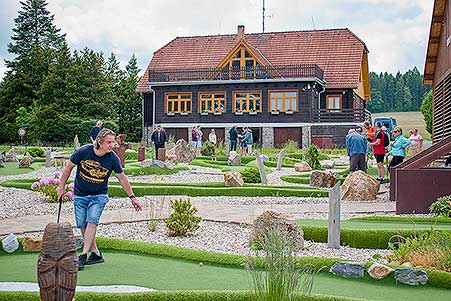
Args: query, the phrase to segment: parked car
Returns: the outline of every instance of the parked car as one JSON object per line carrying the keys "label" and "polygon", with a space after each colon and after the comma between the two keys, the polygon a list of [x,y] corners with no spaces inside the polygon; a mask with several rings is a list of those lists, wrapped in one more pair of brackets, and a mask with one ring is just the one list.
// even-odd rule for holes
{"label": "parked car", "polygon": [[395,118],[391,117],[378,117],[374,119],[374,124],[375,126],[377,122],[380,122],[382,126],[385,126],[387,135],[388,135],[393,142],[394,139],[394,132],[393,134],[394,127],[398,126],[397,125],[397,122]]}

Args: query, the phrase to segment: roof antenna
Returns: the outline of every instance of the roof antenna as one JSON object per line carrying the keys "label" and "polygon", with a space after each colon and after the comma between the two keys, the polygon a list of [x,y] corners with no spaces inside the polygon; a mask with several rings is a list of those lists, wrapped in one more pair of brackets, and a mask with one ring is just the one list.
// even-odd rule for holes
{"label": "roof antenna", "polygon": [[315,16],[311,16],[313,27],[314,30],[316,30],[315,26],[314,17]]}
{"label": "roof antenna", "polygon": [[265,31],[265,0],[263,0],[262,16],[262,33],[266,32]]}

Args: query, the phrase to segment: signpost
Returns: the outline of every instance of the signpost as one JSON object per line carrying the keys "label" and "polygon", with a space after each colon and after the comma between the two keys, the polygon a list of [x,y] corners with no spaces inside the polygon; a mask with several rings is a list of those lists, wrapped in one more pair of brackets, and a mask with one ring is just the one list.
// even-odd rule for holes
{"label": "signpost", "polygon": [[23,128],[19,128],[18,131],[18,135],[19,135],[21,140],[21,144],[23,144],[23,137],[25,136],[26,132],[27,131]]}

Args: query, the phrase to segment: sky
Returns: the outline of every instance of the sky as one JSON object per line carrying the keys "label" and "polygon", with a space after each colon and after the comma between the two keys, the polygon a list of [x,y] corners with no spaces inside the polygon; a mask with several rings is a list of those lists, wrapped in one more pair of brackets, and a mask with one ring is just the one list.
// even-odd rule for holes
{"label": "sky", "polygon": [[[107,57],[113,51],[120,61],[122,68],[126,65],[132,54],[136,55],[142,73],[150,61],[154,52],[176,37],[205,35],[232,34],[237,33],[237,25],[245,25],[245,33],[262,32],[262,0],[87,0],[47,0],[48,4],[47,8],[54,16],[55,25],[65,34],[71,50],[88,48],[103,52]],[[342,28],[348,28],[364,41],[369,51],[369,63],[370,71],[395,73],[399,71],[404,72],[416,66],[422,74],[432,13],[433,0],[265,0],[265,32]],[[14,23],[21,6],[19,0],[0,0],[0,79],[6,70],[3,59],[12,59],[7,50]]]}

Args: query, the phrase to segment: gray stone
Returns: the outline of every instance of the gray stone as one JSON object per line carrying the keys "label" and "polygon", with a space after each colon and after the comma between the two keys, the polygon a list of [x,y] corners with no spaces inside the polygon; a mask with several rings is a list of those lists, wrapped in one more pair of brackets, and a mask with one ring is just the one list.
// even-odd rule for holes
{"label": "gray stone", "polygon": [[5,158],[5,162],[19,162],[18,158],[17,157],[16,152],[14,148],[11,148],[7,153],[6,151]]}
{"label": "gray stone", "polygon": [[153,166],[153,159],[145,159],[147,160],[143,160],[141,163],[141,167],[145,168],[148,167]]}
{"label": "gray stone", "polygon": [[159,160],[153,160],[152,166],[154,167],[165,168],[165,163],[163,161]]}
{"label": "gray stone", "polygon": [[5,167],[4,164],[6,155],[6,151],[2,151],[0,154],[0,168],[4,168]]}
{"label": "gray stone", "polygon": [[310,177],[309,182],[311,186],[318,187],[324,187],[329,188],[334,186],[336,182],[336,178],[334,174],[330,172],[326,172],[314,170],[311,174]]}
{"label": "gray stone", "polygon": [[165,168],[172,169],[174,169],[174,163],[170,161],[165,161],[164,164]]}
{"label": "gray stone", "polygon": [[12,253],[16,251],[19,247],[19,243],[16,236],[12,233],[11,233],[5,237],[2,241],[2,247],[4,251],[8,253]]}
{"label": "gray stone", "polygon": [[271,211],[265,211],[253,221],[253,229],[250,238],[250,246],[255,242],[262,242],[271,230],[280,231],[291,245],[292,250],[296,252],[302,250],[304,247],[304,234],[302,229],[300,225],[288,220],[284,215]]}
{"label": "gray stone", "polygon": [[321,162],[320,160],[321,167],[325,169],[333,169],[335,166],[335,162],[332,160],[322,160]]}
{"label": "gray stone", "polygon": [[32,158],[29,156],[24,156],[19,163],[19,168],[26,168],[30,167],[30,166],[32,163]]}
{"label": "gray stone", "polygon": [[350,262],[337,262],[330,268],[329,272],[333,273],[333,274],[342,276],[348,278],[362,278],[364,275],[364,264],[362,263]]}
{"label": "gray stone", "polygon": [[303,161],[301,162],[299,162],[294,165],[294,169],[299,172],[307,172],[312,170],[312,169],[308,163]]}
{"label": "gray stone", "polygon": [[[195,159],[196,155],[195,151],[189,143],[182,139],[181,139],[177,141],[175,146],[167,151],[166,154],[167,157],[172,154],[175,154],[178,162],[185,163],[189,163]],[[191,135],[188,136],[191,137]]]}
{"label": "gray stone", "polygon": [[75,135],[74,140],[74,146],[75,150],[78,150],[80,148],[80,144],[79,140],[78,135]]}
{"label": "gray stone", "polygon": [[81,249],[82,248],[84,244],[84,240],[82,236],[74,236],[76,247],[77,249]]}
{"label": "gray stone", "polygon": [[395,280],[402,283],[414,286],[419,285],[423,285],[427,283],[428,281],[428,275],[426,271],[422,270],[418,270],[406,268],[399,268],[395,270]]}
{"label": "gray stone", "polygon": [[229,152],[228,161],[228,165],[231,166],[237,166],[241,165],[241,158],[239,154],[235,151],[231,151]]}

